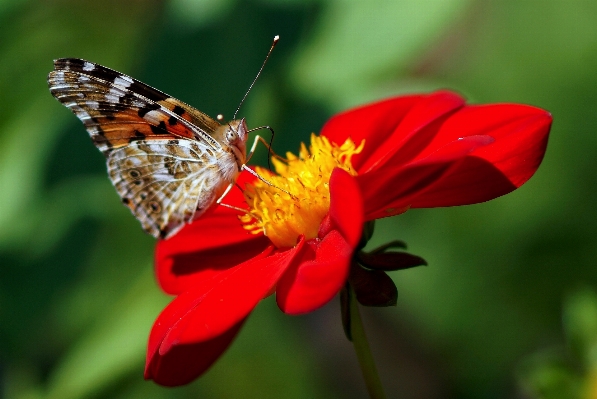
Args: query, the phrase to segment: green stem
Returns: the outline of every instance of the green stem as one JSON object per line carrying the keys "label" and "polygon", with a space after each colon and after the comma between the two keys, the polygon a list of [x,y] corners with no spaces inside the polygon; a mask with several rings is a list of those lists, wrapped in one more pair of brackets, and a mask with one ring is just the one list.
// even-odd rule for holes
{"label": "green stem", "polygon": [[371,353],[358,307],[355,292],[349,284],[348,288],[348,297],[350,316],[350,330],[354,347],[367,388],[371,399],[385,399],[386,397]]}

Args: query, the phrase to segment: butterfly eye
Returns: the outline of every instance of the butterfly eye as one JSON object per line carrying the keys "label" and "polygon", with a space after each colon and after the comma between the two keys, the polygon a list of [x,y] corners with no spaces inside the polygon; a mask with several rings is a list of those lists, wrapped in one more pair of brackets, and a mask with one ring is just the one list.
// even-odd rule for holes
{"label": "butterfly eye", "polygon": [[238,135],[237,134],[234,130],[230,129],[228,130],[227,131],[226,138],[229,143],[233,143],[234,142],[238,139]]}

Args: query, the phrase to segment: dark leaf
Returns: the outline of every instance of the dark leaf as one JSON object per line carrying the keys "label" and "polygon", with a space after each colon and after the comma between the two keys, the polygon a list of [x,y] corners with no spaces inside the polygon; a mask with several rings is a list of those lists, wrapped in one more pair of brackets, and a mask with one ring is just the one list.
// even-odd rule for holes
{"label": "dark leaf", "polygon": [[370,253],[359,252],[361,253],[357,253],[357,258],[360,263],[367,268],[375,270],[392,271],[406,269],[418,266],[427,265],[426,261],[420,257],[404,252]]}
{"label": "dark leaf", "polygon": [[383,307],[396,305],[398,293],[395,285],[391,278],[383,271],[375,270],[368,270],[353,263],[349,280],[355,291],[358,302],[365,306]]}

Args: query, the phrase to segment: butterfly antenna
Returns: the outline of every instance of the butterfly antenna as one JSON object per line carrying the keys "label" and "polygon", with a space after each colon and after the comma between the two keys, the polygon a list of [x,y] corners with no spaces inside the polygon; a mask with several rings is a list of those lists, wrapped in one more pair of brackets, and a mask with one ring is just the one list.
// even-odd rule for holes
{"label": "butterfly antenna", "polygon": [[232,119],[236,119],[236,116],[238,112],[248,95],[257,80],[261,73],[268,59],[274,48],[279,40],[279,36],[277,35],[276,35],[273,40],[272,44],[270,48],[262,65],[257,74],[246,93],[245,94],[237,108]]}

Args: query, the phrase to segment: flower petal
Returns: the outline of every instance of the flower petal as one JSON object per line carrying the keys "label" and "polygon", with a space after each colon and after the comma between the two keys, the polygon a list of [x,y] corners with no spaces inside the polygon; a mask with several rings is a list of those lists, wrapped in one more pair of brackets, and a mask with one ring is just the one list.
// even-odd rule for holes
{"label": "flower petal", "polygon": [[416,156],[434,136],[440,123],[452,113],[464,105],[464,99],[454,93],[446,91],[439,91],[428,95],[408,96],[397,97],[344,112],[331,118],[322,129],[322,134],[341,145],[349,136],[358,144],[361,140],[366,139],[365,147],[361,153],[352,158],[353,165],[360,174],[367,172],[388,162],[390,158],[400,159],[400,163],[406,163]]}
{"label": "flower petal", "polygon": [[235,214],[232,218],[230,213],[235,212],[227,208],[222,208],[208,218],[197,220],[169,240],[159,241],[156,247],[155,260],[155,266],[157,279],[162,289],[168,294],[178,294],[189,289],[212,273],[220,272],[268,251],[269,241],[266,237],[252,235],[242,228]]}
{"label": "flower petal", "polygon": [[398,214],[411,207],[430,207],[462,205],[486,201],[507,193],[522,185],[537,169],[545,152],[551,120],[549,113],[534,107],[510,104],[473,106],[461,109],[446,120],[428,146],[410,164],[402,165],[397,159],[393,159],[380,168],[358,176],[357,180],[365,198],[367,220]]}
{"label": "flower petal", "polygon": [[386,163],[390,163],[394,166],[398,164],[404,164],[416,158],[418,154],[426,149],[437,133],[438,127],[457,110],[465,105],[465,100],[457,94],[445,91],[439,91],[424,97],[412,107],[398,126],[363,164],[358,168],[359,174],[379,168],[384,167]]}
{"label": "flower petal", "polygon": [[415,208],[464,205],[487,201],[508,193],[524,184],[537,170],[545,154],[552,118],[548,112],[534,107],[514,104],[470,106],[457,113],[444,124],[438,133],[438,137],[468,136],[474,134],[484,134],[492,137],[496,140],[490,145],[476,149],[466,156],[457,166],[413,200],[411,206]]}
{"label": "flower petal", "polygon": [[162,313],[154,325],[154,329],[162,325],[160,332],[162,336],[160,347],[160,353],[165,353],[175,346],[182,344],[191,344],[212,339],[228,330],[249,314],[259,301],[270,293],[280,277],[299,253],[302,247],[302,242],[294,248],[279,252],[267,257],[250,260],[216,275],[209,281],[203,281],[200,287],[186,292],[177,297]]}
{"label": "flower petal", "polygon": [[364,220],[364,210],[363,199],[357,182],[355,178],[342,169],[336,168],[332,173],[330,180],[330,199],[329,222],[321,226],[318,237],[322,238],[332,229],[336,229],[340,232],[351,247],[356,248],[361,237]]}
{"label": "flower petal", "polygon": [[349,136],[358,145],[362,140],[366,139],[366,145],[361,153],[353,156],[352,161],[353,165],[357,170],[362,162],[370,157],[373,152],[386,140],[388,134],[394,130],[417,101],[424,97],[423,95],[414,95],[396,97],[342,112],[329,119],[321,130],[321,136],[325,136],[333,142],[339,145],[343,144]]}
{"label": "flower petal", "polygon": [[314,239],[310,241],[311,251],[304,251],[300,258],[295,259],[292,266],[288,268],[278,283],[276,290],[276,297],[279,308],[287,314],[303,314],[314,310],[322,306],[334,297],[343,286],[347,278],[352,254],[354,249],[337,230],[331,230],[321,241]]}
{"label": "flower petal", "polygon": [[155,339],[153,332],[149,342],[149,348],[155,349],[147,354],[145,372],[145,379],[150,379],[159,384],[165,386],[179,386],[189,383],[202,374],[217,360],[228,347],[239,331],[246,319],[243,319],[231,328],[220,335],[209,340],[193,344],[181,345],[173,347],[168,351],[162,354],[158,351],[159,343],[152,342],[152,338]]}
{"label": "flower petal", "polygon": [[371,220],[403,213],[409,208],[411,203],[423,192],[449,172],[462,158],[476,149],[491,144],[494,140],[488,136],[473,136],[454,141],[439,149],[427,158],[403,167],[399,166],[393,168],[388,165],[384,168],[377,169],[371,172],[357,176],[357,181],[365,199],[365,220]]}
{"label": "flower petal", "polygon": [[[216,206],[210,214],[206,215],[186,226],[178,233],[169,239],[157,241],[155,257],[155,266],[157,279],[162,289],[167,293],[175,295],[185,291],[210,275],[237,265],[266,251],[270,243],[268,239],[261,235],[254,235],[245,230],[238,218],[239,212],[223,206]],[[233,189],[225,199],[225,203],[242,207],[244,199],[240,190]],[[238,179],[242,182],[254,178],[246,172]]]}

